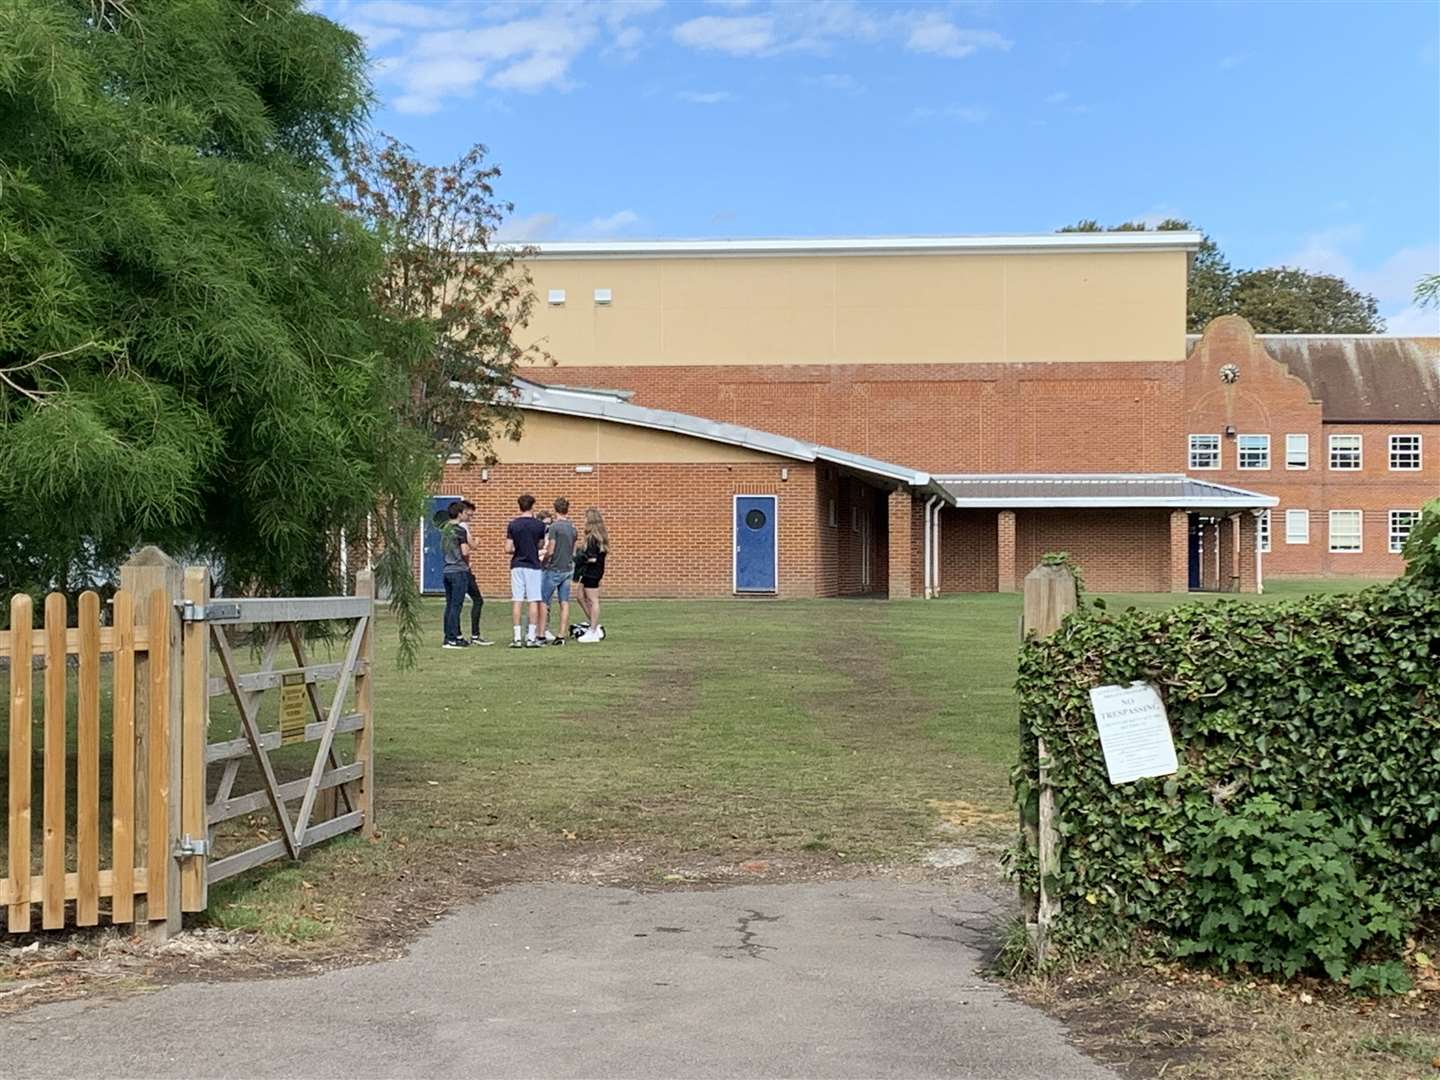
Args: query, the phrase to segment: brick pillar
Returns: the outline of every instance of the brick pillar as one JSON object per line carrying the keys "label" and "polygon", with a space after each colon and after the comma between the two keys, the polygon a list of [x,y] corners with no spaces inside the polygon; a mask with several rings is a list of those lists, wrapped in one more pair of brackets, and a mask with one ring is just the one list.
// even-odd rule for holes
{"label": "brick pillar", "polygon": [[1219,588],[1221,592],[1232,592],[1237,591],[1238,576],[1237,571],[1237,549],[1239,522],[1237,515],[1230,515],[1220,521],[1219,553],[1220,557],[1219,580]]}
{"label": "brick pillar", "polygon": [[1016,513],[1011,510],[1001,510],[997,517],[997,592],[1017,592],[1016,553]]}
{"label": "brick pillar", "polygon": [[1204,591],[1218,591],[1220,587],[1220,576],[1219,571],[1220,561],[1218,552],[1220,537],[1220,528],[1218,522],[1213,520],[1201,522],[1202,552],[1202,563],[1201,586]]}
{"label": "brick pillar", "polygon": [[913,550],[916,538],[912,528],[914,500],[907,489],[890,493],[888,500],[888,595],[890,599],[909,599],[912,595],[912,582],[911,569],[914,559]]}
{"label": "brick pillar", "polygon": [[1169,588],[1172,593],[1189,592],[1189,516],[1186,511],[1176,510],[1170,514],[1170,581]]}
{"label": "brick pillar", "polygon": [[1244,512],[1236,516],[1238,536],[1238,577],[1237,588],[1239,592],[1254,593],[1259,591],[1259,561],[1261,557],[1258,548],[1258,518],[1253,512]]}

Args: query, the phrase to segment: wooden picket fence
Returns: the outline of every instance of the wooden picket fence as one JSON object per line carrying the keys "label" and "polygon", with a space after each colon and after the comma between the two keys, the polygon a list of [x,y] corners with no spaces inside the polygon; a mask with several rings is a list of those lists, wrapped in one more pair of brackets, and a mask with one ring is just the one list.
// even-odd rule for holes
{"label": "wooden picket fence", "polygon": [[[206,908],[209,883],[280,856],[298,857],[306,847],[347,830],[373,831],[373,713],[369,680],[372,644],[373,580],[367,571],[357,576],[357,597],[210,601],[208,573],[204,567],[181,568],[157,549],[146,548],[125,565],[107,626],[98,594],[86,591],[78,598],[76,626],[68,626],[66,597],[47,595],[38,629],[31,599],[19,594],[10,600],[10,630],[0,631],[0,666],[9,668],[6,771],[6,874],[0,881],[0,900],[9,933],[32,931],[32,906],[40,905],[40,930],[107,923],[147,925],[162,936],[179,928],[182,913]],[[212,863],[217,825],[267,805],[277,820],[282,840],[256,845]],[[256,718],[260,693],[284,683],[302,691],[315,720],[292,732],[261,732]],[[302,623],[322,619],[353,623],[342,663],[307,663]],[[281,785],[268,752],[283,742],[316,742],[315,762],[304,778]],[[261,671],[242,674],[224,624],[268,627]],[[245,738],[209,745],[210,700],[228,692],[237,701]],[[264,781],[261,792],[237,797],[232,793],[242,758],[253,761]],[[288,639],[297,664],[282,671],[272,668],[276,644]],[[354,733],[354,760],[344,763],[334,740],[338,731]],[[37,687],[42,725],[39,777],[34,771]],[[323,711],[315,684],[335,680],[334,701]],[[224,679],[207,678],[212,645],[219,654]],[[40,793],[39,869],[36,873],[34,797]],[[211,801],[209,766],[225,763]],[[102,801],[101,762],[109,760],[108,801]],[[302,805],[292,821],[285,803],[298,799]],[[342,709],[353,686],[356,707]]]}

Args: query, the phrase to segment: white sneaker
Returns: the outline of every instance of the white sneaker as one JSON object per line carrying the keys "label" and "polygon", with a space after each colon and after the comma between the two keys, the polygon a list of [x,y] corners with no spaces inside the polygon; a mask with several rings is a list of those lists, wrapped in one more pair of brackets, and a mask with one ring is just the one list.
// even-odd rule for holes
{"label": "white sneaker", "polygon": [[577,638],[578,643],[597,643],[603,640],[603,633],[592,630],[588,630]]}

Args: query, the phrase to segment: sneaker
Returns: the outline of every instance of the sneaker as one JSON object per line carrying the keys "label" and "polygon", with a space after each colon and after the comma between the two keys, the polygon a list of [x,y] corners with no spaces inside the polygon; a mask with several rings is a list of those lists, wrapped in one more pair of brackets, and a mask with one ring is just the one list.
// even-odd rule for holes
{"label": "sneaker", "polygon": [[564,638],[551,636],[551,637],[547,638],[545,644],[553,646],[562,646],[566,643]]}
{"label": "sneaker", "polygon": [[478,646],[491,646],[495,644],[492,640],[483,638],[482,636],[477,635],[470,638],[470,644]]}
{"label": "sneaker", "polygon": [[516,649],[525,647],[524,644],[521,640],[515,639],[510,642],[509,648]]}
{"label": "sneaker", "polygon": [[459,649],[469,647],[469,642],[463,639],[446,640],[442,647],[446,649]]}
{"label": "sneaker", "polygon": [[543,647],[543,643],[535,639],[527,639],[524,643],[524,648],[538,648]]}
{"label": "sneaker", "polygon": [[577,639],[579,643],[597,643],[603,640],[603,633],[592,630],[587,630]]}
{"label": "sneaker", "polygon": [[544,635],[545,644],[552,644],[557,640],[556,636],[551,631],[547,630]]}

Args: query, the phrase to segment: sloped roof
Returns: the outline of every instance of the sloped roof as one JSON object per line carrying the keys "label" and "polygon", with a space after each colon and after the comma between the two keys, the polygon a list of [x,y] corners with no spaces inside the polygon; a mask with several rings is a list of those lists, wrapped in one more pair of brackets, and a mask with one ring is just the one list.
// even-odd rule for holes
{"label": "sloped roof", "polygon": [[928,473],[881,460],[738,425],[714,421],[682,413],[633,405],[615,391],[554,388],[516,378],[512,388],[512,403],[522,409],[600,420],[652,429],[737,446],[803,462],[823,461],[866,475],[899,482],[919,491],[949,501],[950,496]]}
{"label": "sloped roof", "polygon": [[1062,508],[1066,507],[1159,508],[1205,510],[1236,509],[1260,509],[1278,505],[1278,498],[1179,474],[976,474],[939,476],[935,478],[951,495],[957,508]]}
{"label": "sloped roof", "polygon": [[[1384,335],[1266,335],[1256,335],[1269,353],[1309,386],[1312,396],[1323,404],[1323,418],[1329,423],[1440,422],[1440,337],[1400,337]],[[1187,353],[1193,349],[1200,336],[1187,336]]]}

